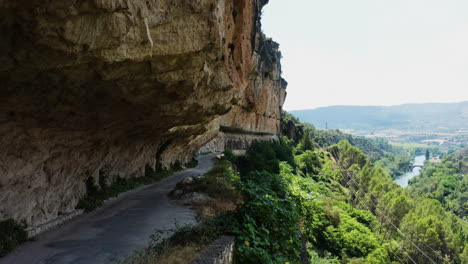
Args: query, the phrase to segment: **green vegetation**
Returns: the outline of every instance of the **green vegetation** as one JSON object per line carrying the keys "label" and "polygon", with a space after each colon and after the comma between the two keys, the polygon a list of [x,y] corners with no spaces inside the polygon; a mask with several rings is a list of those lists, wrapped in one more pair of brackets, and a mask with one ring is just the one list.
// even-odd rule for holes
{"label": "green vegetation", "polygon": [[360,136],[355,136],[344,133],[338,130],[315,130],[313,134],[312,133],[312,138],[317,142],[320,147],[327,147],[331,145],[336,144],[341,141],[345,140],[349,142],[353,146],[357,147],[367,154],[375,156],[375,155],[380,156],[384,155],[389,152],[393,152],[394,150],[390,144],[386,141],[381,139],[370,139]]}
{"label": "green vegetation", "polygon": [[233,185],[233,183],[238,181],[238,176],[231,168],[231,163],[227,161],[221,161],[216,163],[214,167],[207,173],[202,177],[194,178],[191,187],[191,191],[196,192],[201,192],[205,193],[210,197],[221,200],[230,201],[236,201],[240,196],[239,192]]}
{"label": "green vegetation", "polygon": [[[241,170],[239,185],[245,201],[238,211],[238,226],[234,231],[238,239],[236,252],[240,263],[297,263],[305,249],[312,263],[396,263],[403,259],[405,264],[410,258],[419,263],[463,263],[468,260],[463,253],[466,242],[466,224],[454,215],[445,211],[440,203],[431,199],[411,196],[395,183],[385,170],[371,164],[366,158],[363,152],[346,141],[342,141],[325,149],[314,150],[322,166],[310,165],[317,170],[305,174],[297,163],[295,169],[283,158],[275,154],[279,144],[284,149],[278,153],[287,153],[288,141],[284,139],[268,147],[270,143],[258,142],[251,146],[258,152],[248,154],[241,162],[249,170]],[[259,165],[258,160],[267,162]],[[278,164],[279,174],[274,163]],[[314,164],[317,159],[310,159]],[[262,171],[256,170],[257,165]]]}
{"label": "green vegetation", "polygon": [[439,150],[437,146],[424,144],[418,143],[413,143],[399,142],[401,143],[394,142],[390,142],[390,143],[393,147],[397,149],[401,149],[404,153],[410,153],[413,155],[424,155],[426,151],[429,151],[433,153],[439,153]]}
{"label": "green vegetation", "polygon": [[429,145],[420,143],[415,143],[397,142],[391,142],[390,144],[393,146],[405,149],[409,151],[415,149],[426,149],[430,147]]}
{"label": "green vegetation", "polygon": [[[449,200],[423,195],[423,191],[413,193],[397,185],[384,167],[390,167],[394,164],[401,164],[401,169],[407,165],[405,158],[394,156],[399,152],[384,141],[370,141],[353,137],[334,130],[321,132],[306,124],[296,124],[294,118],[288,117],[289,127],[293,124],[297,133],[291,138],[282,138],[276,142],[254,142],[246,152],[245,156],[237,157],[227,150],[225,156],[239,174],[233,174],[228,163],[222,163],[204,180],[200,179],[200,192],[204,188],[214,196],[223,197],[213,189],[218,183],[225,190],[236,188],[242,197],[236,211],[215,217],[213,221],[218,221],[224,217],[228,218],[207,229],[206,222],[202,222],[202,229],[215,231],[198,232],[191,226],[172,242],[157,243],[154,249],[169,244],[177,246],[181,244],[196,245],[209,243],[221,234],[231,234],[236,236],[235,260],[239,263],[367,263],[371,264],[404,263],[449,263],[460,264],[468,262],[468,225],[453,212],[463,216],[465,211],[452,210],[453,198],[465,197],[453,194],[466,190],[466,180],[462,183],[455,183],[456,179],[442,177],[441,184],[447,187],[441,193],[448,193]],[[442,164],[447,170],[440,173],[452,172],[458,166],[461,172],[466,173],[465,153],[446,158]],[[376,153],[378,159],[370,160],[371,153]],[[360,149],[357,145],[368,147],[367,152]],[[352,139],[354,144],[346,140],[341,137]],[[192,237],[191,232],[198,235]]]}
{"label": "green vegetation", "polygon": [[[424,144],[410,143],[395,143],[389,142],[383,139],[371,139],[360,136],[349,135],[338,130],[328,129],[330,130],[317,130],[312,124],[302,123],[297,118],[287,112],[283,112],[283,117],[282,122],[288,122],[289,126],[294,125],[297,133],[295,142],[299,144],[295,146],[289,141],[295,155],[301,154],[305,149],[310,150],[313,148],[325,148],[343,141],[348,141],[351,145],[360,149],[366,154],[368,160],[374,163],[374,165],[383,168],[390,174],[392,178],[397,178],[410,170],[415,155],[422,155],[426,150],[434,153],[438,153],[437,147]],[[283,129],[283,134],[287,134],[287,125],[282,125]]]}
{"label": "green vegetation", "polygon": [[12,219],[8,219],[6,220],[0,221],[0,257],[4,256],[15,249],[18,245],[24,242],[28,239],[28,235],[25,229],[27,225],[23,224],[19,224]]}
{"label": "green vegetation", "polygon": [[[310,149],[310,146],[302,146],[310,139],[314,148],[326,148],[339,142],[345,140],[349,142],[352,145],[362,150],[372,162],[377,160],[387,155],[405,154],[414,149],[405,149],[398,146],[396,147],[385,140],[381,139],[371,139],[360,136],[356,136],[344,133],[339,130],[330,129],[328,130],[322,130],[316,129],[314,125],[306,123],[301,123],[298,118],[284,111],[282,113],[282,120],[281,127],[283,135],[288,135],[288,137],[294,137],[294,143],[299,143],[297,146],[289,145],[294,148],[294,153],[297,154],[299,150]],[[291,130],[295,131],[295,135],[290,135],[289,131]]]}
{"label": "green vegetation", "polygon": [[[161,170],[157,171],[148,165],[145,168],[145,175],[141,177],[123,178],[116,176],[114,181],[110,182],[109,172],[108,168],[104,168],[99,171],[99,180],[97,183],[93,177],[88,177],[85,182],[87,191],[86,196],[79,201],[76,207],[78,209],[83,209],[87,212],[92,211],[103,205],[104,201],[110,198],[118,196],[121,193],[158,181],[166,177],[171,175],[175,172],[181,170],[182,168],[179,164],[175,164],[173,169],[169,170]],[[197,166],[198,162],[194,159],[186,166],[193,167]]]}
{"label": "green vegetation", "polygon": [[446,210],[452,212],[461,218],[468,221],[468,149],[465,149],[457,153],[450,155],[443,159],[441,163],[428,163],[422,170],[420,175],[409,181],[410,185],[409,192],[419,197],[425,197],[437,200],[441,203]]}
{"label": "green vegetation", "polygon": [[375,166],[380,167],[385,169],[390,176],[394,179],[400,176],[409,171],[410,171],[410,167],[412,164],[413,157],[409,155],[405,154],[407,155],[388,155],[374,162]]}
{"label": "green vegetation", "polygon": [[[286,162],[279,162],[283,159],[278,156],[272,156],[273,147],[268,148],[269,143],[260,142],[252,144],[252,148],[259,150],[259,145],[271,162],[276,162],[280,168],[280,173],[275,173],[276,167],[268,165],[267,170],[259,171],[253,170],[241,172],[240,186],[245,202],[238,211],[240,220],[239,225],[235,231],[238,239],[237,248],[237,257],[240,263],[274,263],[297,262],[301,257],[301,249],[304,244],[307,249],[307,254],[316,259],[320,256],[328,256],[332,259],[338,260],[340,255],[353,258],[367,255],[378,247],[377,236],[373,234],[367,223],[360,223],[366,220],[371,222],[371,226],[375,225],[375,218],[370,213],[350,207],[345,201],[344,190],[331,181],[334,177],[340,178],[331,167],[332,159],[322,154],[312,155],[320,157],[311,159],[315,165],[310,165],[316,172],[321,169],[321,176],[311,177],[314,172],[304,173],[299,165],[297,171],[301,176],[295,174],[292,166]],[[343,147],[343,153],[336,153],[337,157],[344,158],[350,167],[357,163],[365,163],[364,154],[344,141],[338,145],[330,147],[333,149]],[[288,152],[285,140],[273,144],[282,146],[284,153]],[[253,169],[255,163],[252,156],[247,155],[245,160],[252,161],[248,167]],[[333,188],[338,191],[337,197],[341,197],[342,200],[333,201]],[[317,166],[316,162],[321,159],[327,160],[323,166]],[[298,155],[296,159],[307,153],[317,153],[307,149],[305,153]],[[263,154],[258,152],[254,155],[258,157]],[[313,180],[320,177],[321,181]]]}
{"label": "green vegetation", "polygon": [[290,260],[299,258],[301,241],[299,235],[299,214],[295,207],[294,203],[288,196],[287,184],[284,178],[278,174],[274,174],[264,171],[260,172],[256,171],[243,176],[239,184],[245,201],[238,210],[238,225],[233,232],[237,235],[237,258],[240,263],[284,263]]}
{"label": "green vegetation", "polygon": [[[300,124],[294,117],[288,116],[289,127],[293,122],[297,133],[294,139],[283,138],[275,143],[258,142],[253,144],[244,157],[234,158],[228,155],[240,172],[240,187],[245,201],[238,211],[238,225],[235,230],[238,240],[236,252],[240,263],[297,263],[307,255],[310,263],[413,263],[464,263],[468,262],[467,224],[443,207],[440,202],[423,195],[413,195],[392,181],[392,177],[405,172],[411,164],[409,149],[397,148],[382,140],[371,140],[348,135],[336,130],[321,131],[308,124]],[[466,185],[460,185],[458,190],[466,190]],[[455,161],[458,166],[467,167]],[[367,150],[362,150],[357,145]]]}
{"label": "green vegetation", "polygon": [[247,151],[245,156],[241,156],[234,160],[235,164],[241,175],[245,175],[249,172],[257,170],[260,171],[265,171],[276,174],[279,173],[280,169],[278,160],[287,161],[291,166],[295,166],[294,158],[292,154],[292,150],[288,147],[285,140],[281,140],[277,142],[255,142]]}

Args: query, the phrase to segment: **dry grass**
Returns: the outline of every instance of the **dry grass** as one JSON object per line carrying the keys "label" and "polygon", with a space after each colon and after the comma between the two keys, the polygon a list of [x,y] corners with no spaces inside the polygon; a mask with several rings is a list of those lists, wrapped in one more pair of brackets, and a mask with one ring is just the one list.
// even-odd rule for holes
{"label": "dry grass", "polygon": [[200,219],[207,219],[218,215],[225,212],[236,210],[237,206],[242,200],[239,190],[237,190],[233,184],[234,181],[237,181],[239,176],[232,170],[231,163],[224,161],[219,161],[214,167],[201,178],[195,178],[192,183],[188,187],[188,192],[194,192],[203,193],[214,199],[214,201],[210,201],[202,204],[188,204],[197,211]]}
{"label": "dry grass", "polygon": [[198,245],[188,245],[186,246],[176,246],[169,248],[160,254],[147,256],[143,259],[140,259],[139,264],[185,264],[189,263],[197,258],[200,254],[200,252],[205,248]]}
{"label": "dry grass", "polygon": [[214,217],[224,212],[233,211],[237,208],[236,204],[230,201],[219,200],[215,200],[215,201],[204,204],[193,206],[197,211],[198,213],[199,218],[204,219]]}
{"label": "dry grass", "polygon": [[233,182],[237,180],[239,176],[233,171],[229,162],[225,161],[219,161],[213,168],[202,177],[198,178],[195,178],[190,187],[192,192],[199,192],[204,193],[213,198],[220,200],[233,201],[237,200],[240,196],[240,192],[233,186]]}

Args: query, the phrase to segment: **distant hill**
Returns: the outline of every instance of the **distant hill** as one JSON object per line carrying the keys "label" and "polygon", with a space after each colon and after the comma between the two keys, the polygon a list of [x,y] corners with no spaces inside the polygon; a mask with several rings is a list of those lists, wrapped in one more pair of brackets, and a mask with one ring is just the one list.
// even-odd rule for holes
{"label": "distant hill", "polygon": [[389,129],[448,132],[461,129],[468,130],[468,101],[459,103],[436,103],[414,104],[407,104],[395,106],[334,106],[305,110],[289,111],[303,122],[313,123],[317,128],[324,128],[327,123],[328,128],[339,129],[353,129],[363,131],[371,131],[376,130]]}

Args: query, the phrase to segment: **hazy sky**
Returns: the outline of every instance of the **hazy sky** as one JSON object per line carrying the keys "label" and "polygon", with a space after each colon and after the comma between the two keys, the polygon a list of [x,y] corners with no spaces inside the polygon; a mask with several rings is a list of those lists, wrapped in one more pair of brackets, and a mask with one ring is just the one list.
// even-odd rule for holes
{"label": "hazy sky", "polygon": [[278,42],[283,55],[283,77],[289,82],[288,95],[285,106],[286,110],[304,109],[330,105],[390,105],[414,102],[455,102],[468,100],[468,0],[270,0],[269,4],[264,8],[262,21],[264,32]]}

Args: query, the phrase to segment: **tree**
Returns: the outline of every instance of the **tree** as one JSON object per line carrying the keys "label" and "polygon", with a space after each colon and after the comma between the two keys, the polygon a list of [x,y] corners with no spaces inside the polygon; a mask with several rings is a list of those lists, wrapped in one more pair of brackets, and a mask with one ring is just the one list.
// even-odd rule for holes
{"label": "tree", "polygon": [[426,149],[425,158],[427,160],[431,159],[430,158],[430,154],[428,149]]}
{"label": "tree", "polygon": [[306,132],[303,139],[302,146],[302,150],[305,151],[309,150],[313,150],[313,144],[310,136],[310,132],[308,131],[306,131]]}
{"label": "tree", "polygon": [[304,176],[317,175],[320,171],[321,165],[321,161],[317,153],[313,151],[309,150],[308,150],[303,153],[303,154],[295,156],[295,161],[300,172],[301,171],[302,172]]}
{"label": "tree", "polygon": [[354,147],[346,140],[343,140],[338,143],[332,146],[327,149],[328,151],[333,157],[344,169],[348,169],[355,164],[361,168],[366,164],[366,157],[362,151],[358,148]]}

